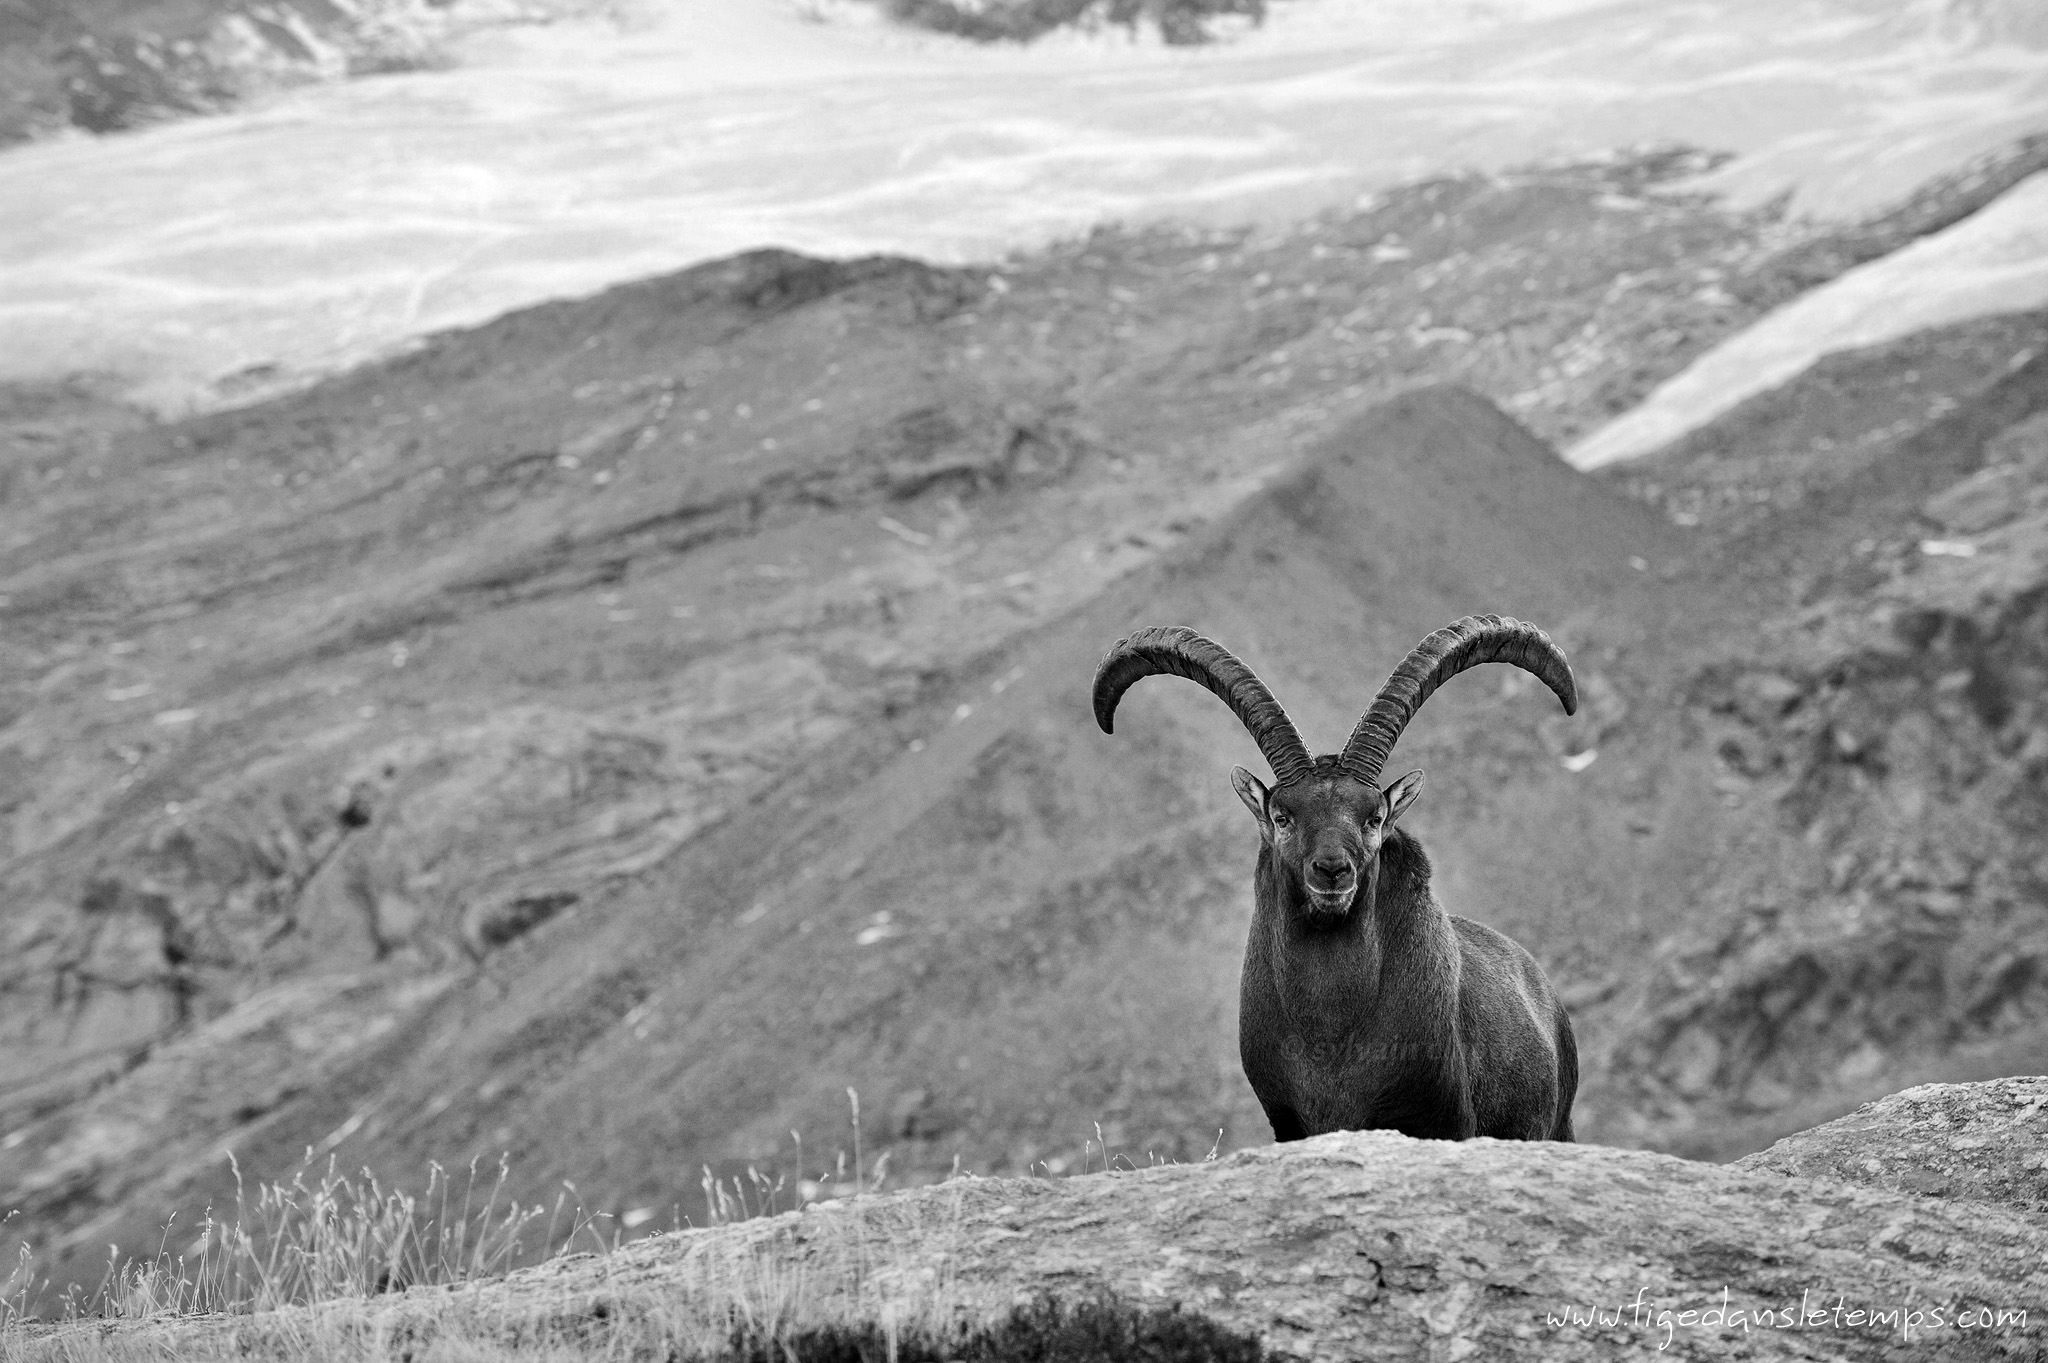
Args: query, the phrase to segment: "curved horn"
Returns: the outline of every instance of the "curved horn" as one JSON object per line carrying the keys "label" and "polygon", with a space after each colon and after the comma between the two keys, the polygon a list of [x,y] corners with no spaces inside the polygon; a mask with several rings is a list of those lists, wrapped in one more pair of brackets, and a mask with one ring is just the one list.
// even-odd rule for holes
{"label": "curved horn", "polygon": [[1114,712],[1123,693],[1138,680],[1149,675],[1171,674],[1197,681],[1229,705],[1257,743],[1280,786],[1309,775],[1314,765],[1300,736],[1277,701],[1257,676],[1228,650],[1188,628],[1175,626],[1144,629],[1115,644],[1098,666],[1093,685],[1093,710],[1102,731],[1112,733]]}
{"label": "curved horn", "polygon": [[1502,616],[1468,616],[1431,634],[1394,670],[1354,729],[1339,759],[1339,768],[1359,782],[1376,787],[1384,763],[1415,711],[1443,682],[1469,668],[1486,663],[1507,663],[1533,673],[1558,696],[1567,714],[1575,713],[1577,704],[1574,679],[1564,654],[1538,627]]}

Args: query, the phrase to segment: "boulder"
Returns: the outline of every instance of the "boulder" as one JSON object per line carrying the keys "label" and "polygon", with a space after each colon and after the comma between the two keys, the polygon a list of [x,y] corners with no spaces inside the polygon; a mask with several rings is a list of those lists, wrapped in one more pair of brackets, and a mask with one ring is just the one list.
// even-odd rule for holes
{"label": "boulder", "polygon": [[[787,1337],[834,1324],[882,1321],[891,1334],[998,1321],[1021,1302],[1107,1302],[1204,1318],[1227,1337],[1256,1339],[1271,1359],[1579,1360],[1641,1357],[1850,1359],[2039,1357],[2048,1318],[2048,1227],[2035,1215],[2048,1080],[1913,1089],[1735,1167],[1636,1151],[1556,1143],[1418,1141],[1388,1132],[1348,1132],[1248,1150],[1218,1161],[1054,1179],[958,1179],[913,1190],[817,1203],[797,1212],[641,1240],[604,1255],[573,1255],[452,1293],[433,1288],[325,1308],[324,1321],[382,1339],[433,1340],[437,1354],[484,1342],[574,1337],[583,1347],[689,1356],[744,1318]],[[166,1356],[229,1344],[249,1356],[272,1357],[310,1326],[304,1311],[121,1327]],[[1906,1167],[1938,1161],[1974,1202],[1901,1189]]]}
{"label": "boulder", "polygon": [[1949,533],[1956,535],[1974,535],[2011,521],[2025,510],[2028,481],[2024,470],[2014,465],[2000,464],[1981,469],[1938,493],[1922,505],[1922,513]]}
{"label": "boulder", "polygon": [[2028,1076],[1971,1084],[1927,1084],[1866,1104],[1844,1118],[1786,1137],[1765,1150],[1735,1161],[1743,1169],[1865,1185],[1922,1197],[1990,1203],[2037,1217],[2048,1216],[2048,1076]]}

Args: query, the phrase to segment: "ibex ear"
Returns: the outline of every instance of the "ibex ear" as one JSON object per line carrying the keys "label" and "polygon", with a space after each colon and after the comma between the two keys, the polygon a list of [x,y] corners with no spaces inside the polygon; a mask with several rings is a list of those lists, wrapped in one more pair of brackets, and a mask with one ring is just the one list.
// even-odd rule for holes
{"label": "ibex ear", "polygon": [[1268,806],[1269,790],[1253,773],[1241,766],[1232,768],[1231,777],[1233,787],[1240,799],[1252,813],[1260,828],[1262,839],[1269,843],[1273,840],[1273,831]]}
{"label": "ibex ear", "polygon": [[1423,783],[1423,771],[1415,770],[1406,774],[1384,790],[1383,795],[1386,810],[1385,825],[1390,828],[1419,794]]}

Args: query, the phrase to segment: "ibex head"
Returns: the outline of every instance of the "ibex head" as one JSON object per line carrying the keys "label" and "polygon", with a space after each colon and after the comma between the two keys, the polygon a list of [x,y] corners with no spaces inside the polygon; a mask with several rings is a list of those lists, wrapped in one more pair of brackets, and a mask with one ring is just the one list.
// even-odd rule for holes
{"label": "ibex head", "polygon": [[1269,788],[1244,767],[1232,768],[1233,786],[1259,825],[1261,837],[1291,901],[1311,915],[1344,915],[1356,906],[1375,903],[1381,846],[1399,816],[1421,791],[1422,772],[1412,771],[1383,789],[1359,783],[1341,772],[1313,774],[1292,784]]}
{"label": "ibex head", "polygon": [[1232,707],[1266,757],[1275,778],[1270,788],[1242,766],[1232,770],[1233,786],[1257,822],[1265,849],[1295,902],[1309,915],[1343,915],[1374,903],[1382,843],[1420,792],[1424,774],[1415,770],[1382,787],[1380,775],[1389,753],[1416,709],[1445,679],[1488,661],[1516,665],[1536,675],[1558,696],[1568,714],[1576,710],[1575,682],[1563,653],[1534,625],[1491,615],[1468,616],[1428,636],[1393,672],[1338,754],[1312,759],[1296,730],[1264,684],[1228,650],[1184,627],[1153,627],[1117,643],[1097,668],[1093,693],[1094,713],[1104,733],[1113,732],[1113,714],[1123,693],[1142,676],[1174,674],[1199,682]]}

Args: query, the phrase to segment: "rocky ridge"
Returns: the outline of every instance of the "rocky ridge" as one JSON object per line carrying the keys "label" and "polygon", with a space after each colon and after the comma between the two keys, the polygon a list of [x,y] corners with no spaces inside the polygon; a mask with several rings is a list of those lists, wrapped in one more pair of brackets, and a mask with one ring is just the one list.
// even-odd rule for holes
{"label": "rocky ridge", "polygon": [[479,26],[539,22],[600,7],[580,0],[86,0],[24,0],[0,12],[0,146],[67,128],[93,133],[116,132],[176,117],[219,111],[267,91],[305,83],[434,66],[445,60],[448,41]]}
{"label": "rocky ridge", "polygon": [[1990,1204],[2040,1219],[2048,1214],[2048,1079],[2037,1075],[1979,1084],[1932,1084],[1905,1090],[1864,1106],[1848,1116],[1784,1139],[1735,1162],[1735,1167],[1838,1182],[1858,1183],[1919,1196]]}
{"label": "rocky ridge", "polygon": [[[1636,1151],[1510,1141],[1420,1142],[1389,1133],[1342,1133],[1244,1151],[1211,1163],[1123,1170],[1067,1179],[970,1179],[640,1242],[603,1256],[576,1255],[453,1293],[429,1290],[325,1309],[349,1321],[360,1356],[443,1356],[484,1347],[512,1355],[548,1340],[570,1357],[621,1345],[672,1352],[691,1337],[691,1314],[751,1283],[748,1301],[779,1334],[790,1299],[807,1294],[806,1317],[924,1321],[992,1318],[1020,1299],[1105,1299],[1193,1313],[1258,1343],[1272,1360],[1628,1358],[1649,1351],[1678,1358],[1861,1359],[2039,1359],[2048,1322],[2048,1231],[2036,1199],[2048,1138],[2042,1080],[1910,1090],[1729,1168]],[[294,1357],[293,1341],[319,1337],[318,1311],[124,1326],[120,1345],[193,1357]],[[1905,1167],[1970,1169],[1967,1188],[1895,1185]]]}

